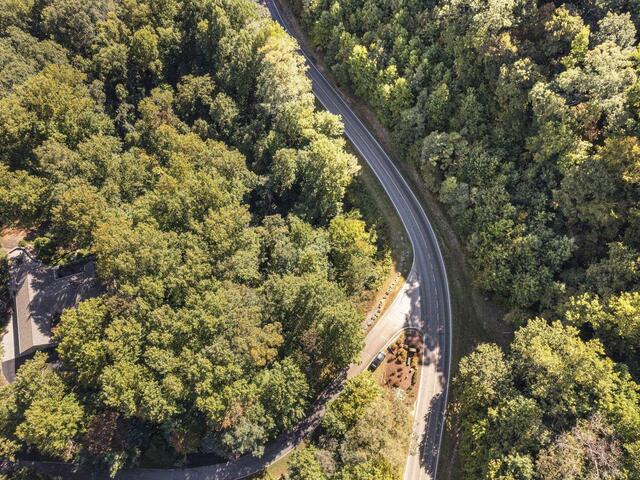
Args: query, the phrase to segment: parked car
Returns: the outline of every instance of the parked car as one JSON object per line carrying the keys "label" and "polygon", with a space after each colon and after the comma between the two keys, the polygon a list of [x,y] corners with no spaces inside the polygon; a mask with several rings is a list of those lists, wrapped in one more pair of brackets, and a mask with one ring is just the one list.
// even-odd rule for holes
{"label": "parked car", "polygon": [[373,360],[369,366],[368,369],[373,372],[374,371],[379,367],[383,360],[384,360],[385,356],[384,352],[379,352]]}

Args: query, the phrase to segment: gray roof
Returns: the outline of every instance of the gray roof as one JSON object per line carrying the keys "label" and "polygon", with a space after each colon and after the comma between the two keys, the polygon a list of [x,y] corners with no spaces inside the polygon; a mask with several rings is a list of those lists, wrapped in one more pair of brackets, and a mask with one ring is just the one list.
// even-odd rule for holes
{"label": "gray roof", "polygon": [[58,320],[63,310],[74,307],[81,301],[98,295],[101,289],[95,273],[95,262],[91,259],[60,268],[45,266],[23,249],[17,248],[9,252],[10,264],[11,290],[14,300],[14,319],[16,328],[14,332],[17,357],[52,345],[52,328]]}

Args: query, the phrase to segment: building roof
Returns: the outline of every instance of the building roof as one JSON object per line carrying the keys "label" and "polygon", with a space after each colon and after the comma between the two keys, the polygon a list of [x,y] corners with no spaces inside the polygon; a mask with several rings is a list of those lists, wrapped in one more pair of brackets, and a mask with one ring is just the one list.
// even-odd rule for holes
{"label": "building roof", "polygon": [[92,258],[60,267],[49,267],[33,257],[24,249],[18,248],[9,252],[10,266],[10,288],[14,301],[14,333],[16,349],[15,356],[21,356],[52,345],[52,329],[56,324],[64,310],[75,306],[82,300],[96,296],[100,293],[100,285],[95,274],[95,264]]}

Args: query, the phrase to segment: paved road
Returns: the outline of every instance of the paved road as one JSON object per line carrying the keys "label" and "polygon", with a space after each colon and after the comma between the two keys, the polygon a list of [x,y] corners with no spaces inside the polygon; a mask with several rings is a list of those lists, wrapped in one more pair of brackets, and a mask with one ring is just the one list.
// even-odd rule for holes
{"label": "paved road", "polygon": [[[310,59],[309,55],[302,51],[308,61],[314,94],[326,109],[341,116],[345,126],[345,134],[378,178],[399,214],[410,239],[414,253],[413,265],[405,283],[387,311],[367,335],[361,363],[344,372],[316,401],[309,416],[290,433],[281,435],[266,446],[264,456],[257,458],[247,455],[233,461],[215,465],[178,469],[137,469],[122,471],[116,477],[120,480],[238,480],[258,472],[287,453],[319,425],[327,402],[339,392],[345,379],[364,371],[377,353],[383,349],[405,328],[416,328],[423,332],[425,348],[421,371],[418,397],[414,413],[414,429],[415,447],[406,464],[404,480],[420,480],[435,479],[443,430],[451,356],[451,312],[447,279],[444,262],[432,227],[423,209],[410,188],[389,157],[356,115]],[[42,471],[51,471],[70,478],[72,468],[69,464],[39,462],[30,465]],[[289,30],[273,0],[265,0],[274,19]],[[77,478],[89,478],[86,473]],[[100,474],[93,474],[92,478],[100,478]]]}

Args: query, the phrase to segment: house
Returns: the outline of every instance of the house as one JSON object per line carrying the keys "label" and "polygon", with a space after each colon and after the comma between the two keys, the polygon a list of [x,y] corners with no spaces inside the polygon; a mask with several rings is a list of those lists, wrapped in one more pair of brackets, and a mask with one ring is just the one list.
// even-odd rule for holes
{"label": "house", "polygon": [[12,303],[12,318],[3,341],[4,350],[2,368],[5,378],[10,381],[14,379],[17,366],[36,351],[48,349],[54,346],[52,334],[64,309],[75,307],[82,300],[96,296],[101,293],[101,287],[95,272],[95,263],[93,259],[87,259],[58,267],[48,267],[35,258],[25,249],[15,248],[9,252],[9,287]]}

